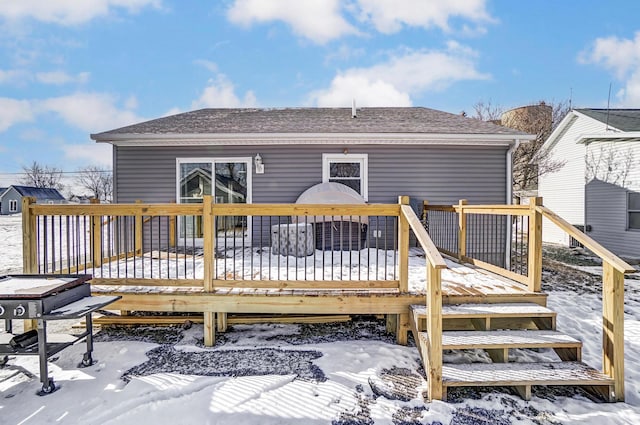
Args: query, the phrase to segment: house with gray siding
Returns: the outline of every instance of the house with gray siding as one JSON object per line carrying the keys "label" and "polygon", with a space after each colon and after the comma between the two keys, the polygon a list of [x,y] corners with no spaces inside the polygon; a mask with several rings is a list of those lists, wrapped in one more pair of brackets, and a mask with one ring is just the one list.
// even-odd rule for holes
{"label": "house with gray siding", "polygon": [[490,123],[423,107],[401,108],[322,108],[244,109],[203,109],[161,118],[91,135],[92,140],[113,145],[114,202],[183,203],[201,202],[203,193],[212,195],[215,203],[294,203],[305,190],[321,182],[337,182],[351,187],[368,203],[396,203],[400,194],[437,204],[452,204],[461,199],[480,204],[503,204],[511,201],[511,156],[516,145],[534,138],[530,135]]}
{"label": "house with gray siding", "polygon": [[0,215],[14,214],[21,213],[22,209],[22,197],[28,196],[36,198],[36,203],[59,204],[65,203],[67,202],[63,195],[56,189],[50,188],[40,188],[27,186],[13,185],[5,189],[4,191],[0,190]]}
{"label": "house with gray siding", "polygon": [[[543,197],[545,205],[576,226],[583,227],[589,235],[611,251],[622,256],[640,258],[640,109],[575,109],[568,114],[545,142],[543,149],[549,149],[551,159],[566,162],[559,172],[539,177],[539,195]],[[573,244],[566,234],[551,223],[544,221],[544,241],[569,245]]]}

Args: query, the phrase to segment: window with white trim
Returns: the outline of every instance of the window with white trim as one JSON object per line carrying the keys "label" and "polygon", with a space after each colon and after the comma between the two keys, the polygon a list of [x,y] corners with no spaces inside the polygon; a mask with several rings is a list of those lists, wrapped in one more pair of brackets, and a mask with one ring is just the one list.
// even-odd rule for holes
{"label": "window with white trim", "polygon": [[334,182],[343,184],[350,187],[363,196],[364,200],[368,200],[368,154],[323,154],[323,182]]}
{"label": "window with white trim", "polygon": [[9,200],[9,212],[17,212],[18,210],[18,204],[17,200]]}
{"label": "window with white trim", "polygon": [[628,229],[640,230],[640,192],[628,192]]}

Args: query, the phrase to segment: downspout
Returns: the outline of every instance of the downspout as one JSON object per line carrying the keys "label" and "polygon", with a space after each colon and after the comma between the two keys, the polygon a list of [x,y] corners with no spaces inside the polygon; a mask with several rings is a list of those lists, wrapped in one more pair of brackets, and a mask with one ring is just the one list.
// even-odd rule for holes
{"label": "downspout", "polygon": [[506,172],[507,176],[506,199],[506,204],[512,204],[513,188],[512,189],[513,183],[513,154],[519,146],[521,142],[519,139],[515,139],[513,144],[508,150],[506,156]]}
{"label": "downspout", "polygon": [[[515,139],[513,145],[507,150],[506,159],[506,172],[507,176],[506,199],[506,204],[510,205],[512,204],[513,196],[513,155],[515,151],[519,146],[521,142],[519,139]],[[513,229],[512,230],[511,220],[507,220],[506,227],[507,225],[506,233],[507,237],[505,241],[505,269],[510,270],[511,248],[512,233]]]}

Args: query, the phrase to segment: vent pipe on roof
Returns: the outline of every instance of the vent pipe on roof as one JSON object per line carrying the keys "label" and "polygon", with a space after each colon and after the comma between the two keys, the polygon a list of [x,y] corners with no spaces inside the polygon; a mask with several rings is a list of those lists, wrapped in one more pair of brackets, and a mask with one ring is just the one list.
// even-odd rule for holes
{"label": "vent pipe on roof", "polygon": [[355,97],[352,102],[352,118],[357,118],[356,106],[356,102]]}

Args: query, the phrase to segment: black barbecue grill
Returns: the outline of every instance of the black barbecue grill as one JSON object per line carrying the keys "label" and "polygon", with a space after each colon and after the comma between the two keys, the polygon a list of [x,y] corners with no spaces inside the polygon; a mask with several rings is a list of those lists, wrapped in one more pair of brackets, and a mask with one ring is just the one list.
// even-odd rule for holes
{"label": "black barbecue grill", "polygon": [[[48,394],[56,389],[54,382],[48,375],[48,358],[86,337],[87,350],[83,356],[81,366],[89,366],[94,363],[92,358],[93,344],[91,313],[121,298],[117,296],[91,296],[90,283],[91,275],[9,275],[0,277],[0,319],[4,319],[6,334],[0,334],[0,367],[7,363],[9,355],[38,355],[40,366],[41,394]],[[85,315],[86,328],[83,333],[66,342],[47,342],[46,322],[50,320],[78,319]],[[13,319],[36,320],[37,328],[18,335],[12,335],[12,323]]]}

